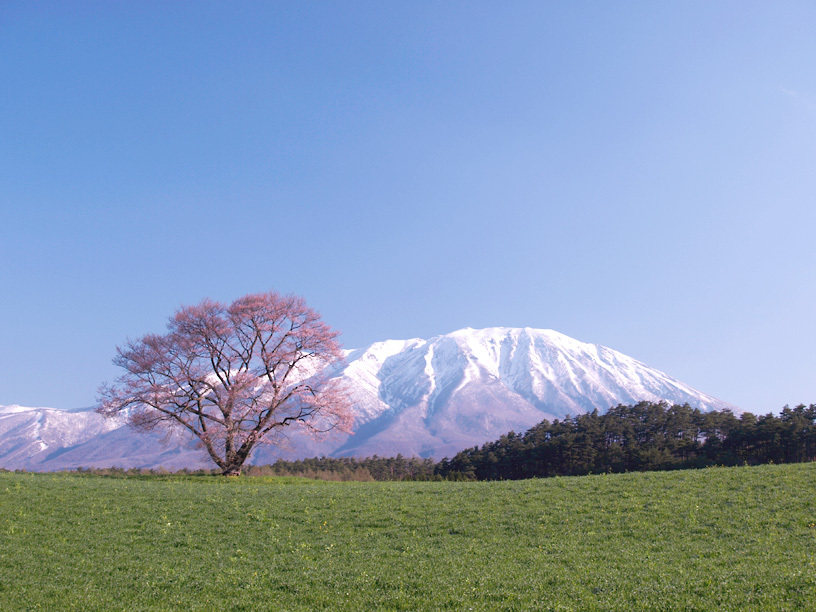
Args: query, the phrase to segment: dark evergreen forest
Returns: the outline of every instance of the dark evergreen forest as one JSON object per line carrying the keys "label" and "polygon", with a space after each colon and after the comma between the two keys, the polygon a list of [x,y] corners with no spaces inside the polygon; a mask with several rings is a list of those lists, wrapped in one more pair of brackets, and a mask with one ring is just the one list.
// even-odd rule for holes
{"label": "dark evergreen forest", "polygon": [[778,416],[771,414],[759,417],[746,412],[738,417],[729,411],[702,412],[687,405],[642,402],[632,406],[618,405],[604,414],[593,412],[550,422],[546,419],[523,434],[511,432],[492,442],[460,452],[451,459],[444,459],[435,467],[435,473],[447,479],[495,480],[615,472],[696,468],[714,465],[730,465],[803,462],[816,460],[816,404],[785,407]]}

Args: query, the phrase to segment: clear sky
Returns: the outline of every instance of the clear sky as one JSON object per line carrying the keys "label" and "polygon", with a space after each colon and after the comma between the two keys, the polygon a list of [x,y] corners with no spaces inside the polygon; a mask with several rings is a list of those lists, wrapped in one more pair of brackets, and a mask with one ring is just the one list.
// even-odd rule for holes
{"label": "clear sky", "polygon": [[110,360],[123,340],[162,330],[175,308],[208,297],[224,301],[267,289],[300,294],[339,331],[348,349],[389,338],[430,337],[465,327],[509,326],[546,328],[621,351],[743,409],[763,414],[788,404],[816,403],[816,2],[725,1],[639,2],[420,2],[47,2],[4,0],[0,5],[0,403],[71,408],[93,405],[98,385],[118,375]]}

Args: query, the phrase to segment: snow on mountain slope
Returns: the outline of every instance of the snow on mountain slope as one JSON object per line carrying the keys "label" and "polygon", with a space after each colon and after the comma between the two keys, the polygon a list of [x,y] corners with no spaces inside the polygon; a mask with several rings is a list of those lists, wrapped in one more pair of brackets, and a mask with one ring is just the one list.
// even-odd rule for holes
{"label": "snow on mountain slope", "polygon": [[344,455],[394,454],[396,448],[404,454],[440,457],[495,438],[512,429],[521,432],[544,419],[560,418],[597,409],[602,412],[613,406],[646,400],[685,404],[704,410],[736,409],[630,357],[605,347],[581,342],[554,331],[525,328],[491,328],[476,330],[468,328],[427,340],[404,341],[402,351],[392,340],[386,352],[381,343],[349,354],[349,365],[338,374],[349,382],[357,406],[366,406],[366,411],[358,410],[357,433],[332,452]]}
{"label": "snow on mountain slope", "polygon": [[[392,456],[398,453],[439,458],[494,439],[511,430],[522,432],[545,419],[554,419],[598,409],[601,413],[613,406],[647,400],[691,405],[704,411],[728,409],[739,410],[613,349],[581,342],[554,331],[525,328],[491,328],[479,330],[465,329],[430,339],[390,340],[346,352],[346,363],[331,373],[344,381],[356,407],[355,435],[339,435],[318,443],[290,429],[286,446],[259,446],[252,458],[253,463],[272,463],[277,457],[298,458],[322,455]],[[73,412],[0,406],[0,467],[49,470],[81,466],[188,467],[208,466],[206,458],[179,437],[165,441],[160,434],[140,434],[125,427],[122,420],[106,421],[90,410]]]}
{"label": "snow on mountain slope", "polygon": [[184,440],[175,436],[165,441],[166,435],[161,433],[139,434],[127,427],[124,418],[107,419],[88,409],[68,411],[49,408],[28,408],[17,406],[0,406],[0,467],[7,469],[20,469],[42,471],[68,469],[83,467],[138,467],[155,468],[210,467],[199,452],[187,447]]}
{"label": "snow on mountain slope", "polygon": [[106,422],[92,411],[65,411],[46,408],[27,408],[16,406],[0,406],[0,465],[10,468],[24,468],[37,465],[47,458],[50,453],[69,447],[77,445],[105,432],[119,427],[123,424],[114,420]]}

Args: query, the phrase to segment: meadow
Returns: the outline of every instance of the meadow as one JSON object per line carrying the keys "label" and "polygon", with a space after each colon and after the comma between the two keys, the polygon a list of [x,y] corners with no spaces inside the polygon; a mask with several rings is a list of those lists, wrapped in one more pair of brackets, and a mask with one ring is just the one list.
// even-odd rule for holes
{"label": "meadow", "polygon": [[489,482],[326,482],[287,478],[159,476],[117,478],[78,474],[0,473],[0,609],[7,611],[301,611],[572,610],[751,611],[816,610],[816,463]]}

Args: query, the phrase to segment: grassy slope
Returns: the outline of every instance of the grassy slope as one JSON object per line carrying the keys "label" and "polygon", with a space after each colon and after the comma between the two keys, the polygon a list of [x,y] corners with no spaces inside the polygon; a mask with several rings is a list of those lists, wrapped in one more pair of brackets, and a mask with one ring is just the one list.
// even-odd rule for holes
{"label": "grassy slope", "polygon": [[255,479],[119,479],[72,475],[0,474],[0,610],[69,610],[289,610],[816,610],[816,464],[806,464],[489,483],[333,483]]}

